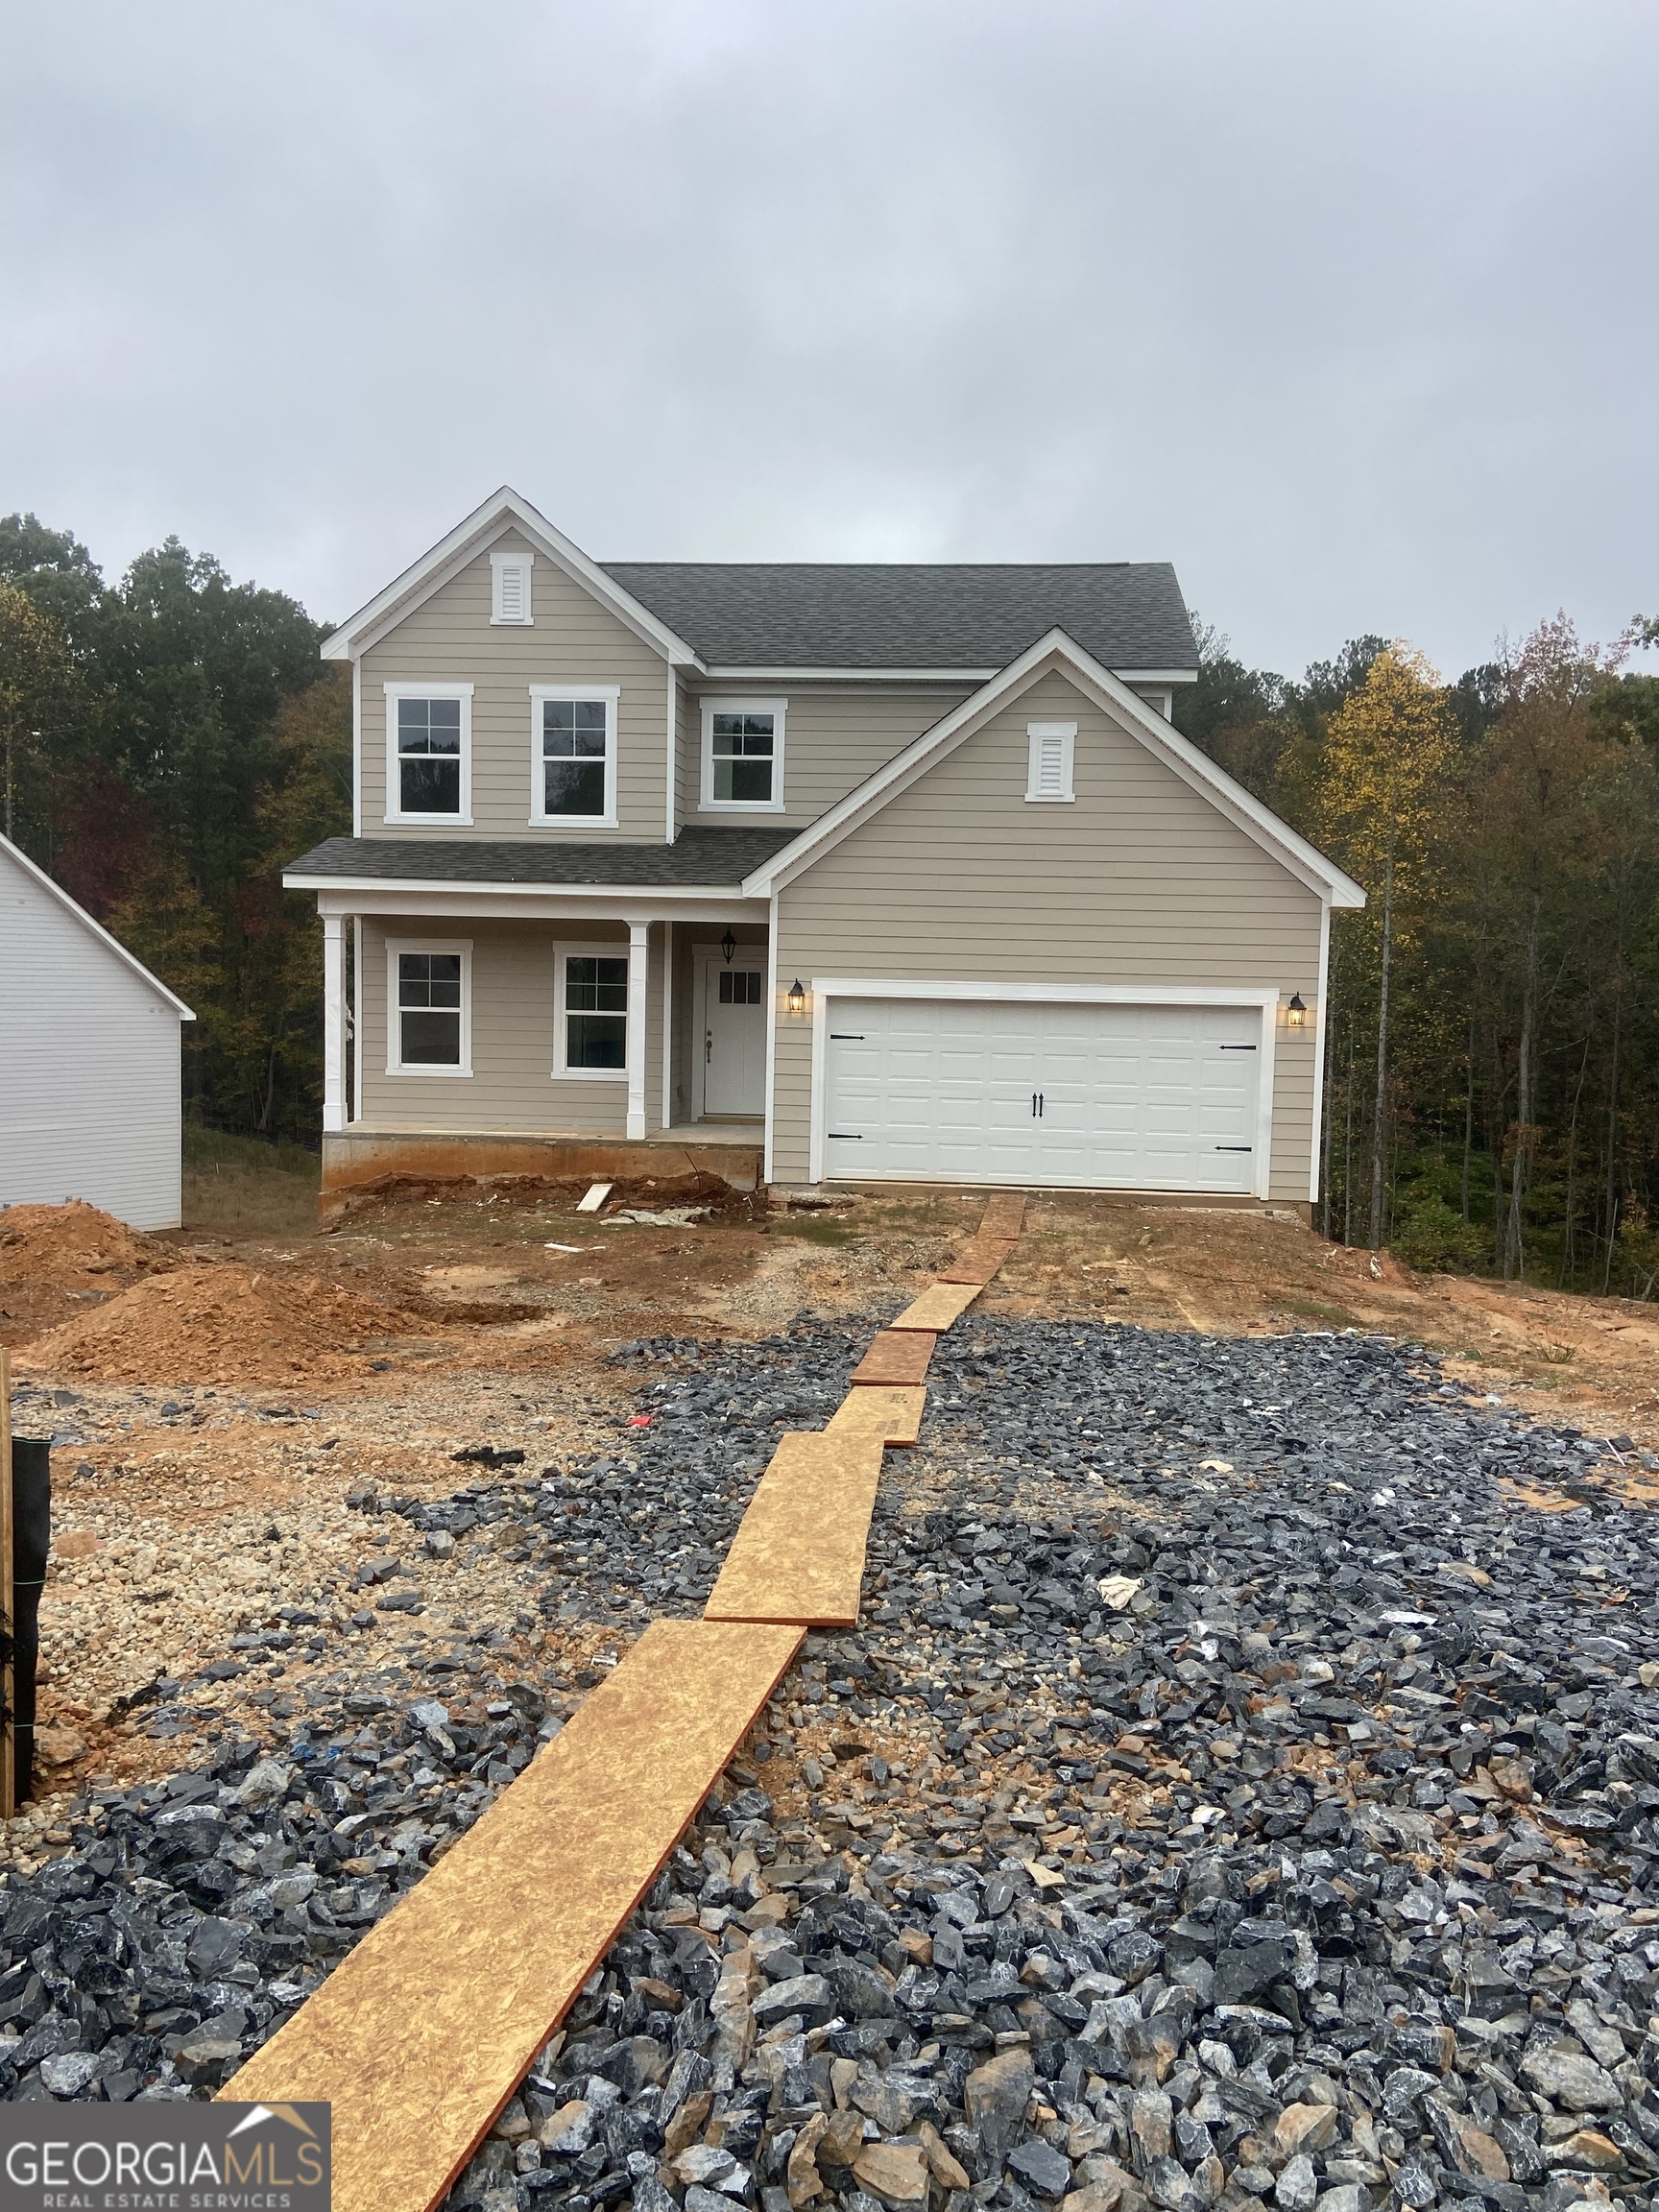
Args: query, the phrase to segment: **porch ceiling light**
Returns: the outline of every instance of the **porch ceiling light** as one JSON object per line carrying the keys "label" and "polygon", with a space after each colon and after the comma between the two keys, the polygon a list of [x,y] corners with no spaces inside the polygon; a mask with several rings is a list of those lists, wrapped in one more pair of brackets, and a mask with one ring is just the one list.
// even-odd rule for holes
{"label": "porch ceiling light", "polygon": [[725,963],[731,965],[738,945],[732,928],[728,927],[720,942]]}
{"label": "porch ceiling light", "polygon": [[1307,1025],[1308,1010],[1299,993],[1292,994],[1286,1009],[1286,1021],[1289,1027],[1299,1030]]}
{"label": "porch ceiling light", "polygon": [[805,988],[798,977],[792,983],[787,994],[787,1004],[789,1012],[793,1015],[800,1015],[805,1011],[806,995]]}

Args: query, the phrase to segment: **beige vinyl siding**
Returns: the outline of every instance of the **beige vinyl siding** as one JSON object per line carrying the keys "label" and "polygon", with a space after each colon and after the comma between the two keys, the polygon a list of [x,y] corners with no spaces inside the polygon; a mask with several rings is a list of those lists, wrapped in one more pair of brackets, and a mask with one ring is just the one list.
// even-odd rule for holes
{"label": "beige vinyl siding", "polygon": [[[555,1078],[555,951],[560,944],[604,944],[626,955],[629,932],[617,924],[471,921],[450,926],[424,918],[401,920],[373,917],[363,921],[363,968],[359,981],[364,1094],[355,1118],[370,1128],[392,1131],[626,1135],[626,1076]],[[435,944],[471,941],[471,1076],[388,1074],[388,938]],[[648,1130],[661,1128],[662,928],[654,926],[648,947],[646,1030],[646,1110]]]}
{"label": "beige vinyl siding", "polygon": [[[780,895],[777,973],[781,993],[793,975],[1258,987],[1317,999],[1321,901],[1060,675],[1048,673]],[[1313,1029],[1293,1037],[1281,1023],[1276,1043],[1270,1195],[1305,1201],[1309,1194],[1315,1066]],[[784,1184],[808,1175],[811,1018],[791,1019],[778,1000],[773,1178]],[[1049,718],[1076,721],[1073,805],[1027,803],[1027,721]]]}
{"label": "beige vinyl siding", "polygon": [[[661,842],[665,833],[666,804],[667,662],[544,555],[538,552],[532,573],[533,626],[491,626],[491,551],[521,544],[511,535],[478,554],[362,657],[360,691],[363,835],[378,838],[464,837],[564,841],[592,838]],[[533,763],[530,685],[570,683],[618,685],[617,830],[534,828],[530,824]],[[473,684],[471,709],[471,830],[386,823],[387,734],[385,683]]]}
{"label": "beige vinyl siding", "polygon": [[676,823],[678,830],[698,818],[701,782],[701,714],[697,697],[681,682],[676,692]]}
{"label": "beige vinyl siding", "polygon": [[[972,687],[891,687],[754,683],[703,685],[688,697],[689,728],[681,773],[683,819],[720,824],[745,822],[805,828],[884,765],[967,696]],[[741,698],[785,700],[784,810],[780,814],[702,808],[703,698]]]}

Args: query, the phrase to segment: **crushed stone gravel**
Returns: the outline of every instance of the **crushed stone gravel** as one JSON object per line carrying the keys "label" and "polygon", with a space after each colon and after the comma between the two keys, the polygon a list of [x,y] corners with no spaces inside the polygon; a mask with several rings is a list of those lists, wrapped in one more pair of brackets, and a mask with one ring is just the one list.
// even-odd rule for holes
{"label": "crushed stone gravel", "polygon": [[[709,1806],[450,2195],[454,2207],[803,2207],[1201,2212],[1365,2212],[1476,2198],[1504,2212],[1651,2201],[1659,2169],[1659,1545],[1614,1480],[1629,1452],[1472,1396],[1420,1348],[1352,1334],[1241,1340],[974,1315],[939,1342],[920,1447],[888,1457],[859,1632],[813,1636]],[[209,2095],[558,1727],[649,1613],[697,1610],[777,1431],[822,1425],[869,1334],[811,1320],[753,1347],[653,1339],[615,1355],[635,1397],[614,1444],[549,1460],[533,1432],[497,1432],[444,1496],[359,1479],[339,1507],[440,1563],[489,1530],[541,1620],[584,1640],[528,1680],[462,1638],[310,1682],[304,1713],[259,1741],[228,1727],[198,1767],[78,1809],[70,1849],[1,1892],[0,2085],[9,2098]],[[361,1585],[367,1611],[404,1576]]]}

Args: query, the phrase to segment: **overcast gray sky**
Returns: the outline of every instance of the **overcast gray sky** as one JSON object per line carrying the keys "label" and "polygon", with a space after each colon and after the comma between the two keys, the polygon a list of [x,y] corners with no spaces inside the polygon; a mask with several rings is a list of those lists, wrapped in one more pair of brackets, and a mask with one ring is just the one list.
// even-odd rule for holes
{"label": "overcast gray sky", "polygon": [[1252,661],[1293,671],[1366,629],[1407,635],[1452,674],[1560,606],[1598,637],[1659,605],[1655,554],[1659,11],[1650,0],[842,0],[810,8],[786,1],[266,0],[5,0],[3,505],[75,530],[110,570],[171,531],[329,618],[350,612],[504,480],[600,558],[1173,559],[1191,603]]}

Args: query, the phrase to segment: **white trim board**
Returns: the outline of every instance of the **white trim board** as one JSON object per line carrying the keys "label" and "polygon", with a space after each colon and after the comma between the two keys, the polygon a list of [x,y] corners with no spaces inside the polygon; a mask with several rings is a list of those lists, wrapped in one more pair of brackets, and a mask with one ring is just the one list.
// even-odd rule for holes
{"label": "white trim board", "polygon": [[171,1007],[181,1021],[196,1021],[195,1013],[144,966],[139,960],[21,850],[16,844],[0,833],[0,850],[75,919],[84,928]]}
{"label": "white trim board", "polygon": [[864,998],[1117,1005],[1257,1007],[1261,1018],[1257,1130],[1254,1150],[1254,1197],[1265,1200],[1270,1194],[1275,1049],[1281,994],[1276,987],[1228,987],[1021,983],[988,980],[937,981],[909,978],[813,977],[810,982],[812,1037],[809,1090],[808,1181],[824,1182],[827,1114],[829,1008],[832,999]]}
{"label": "white trim board", "polygon": [[324,660],[356,659],[509,529],[517,527],[532,547],[622,620],[634,633],[671,661],[703,668],[696,651],[619,585],[510,486],[503,486],[322,642]]}
{"label": "white trim board", "polygon": [[[948,667],[806,665],[772,666],[709,663],[703,672],[709,681],[732,683],[966,683],[980,684],[993,678],[1000,671],[995,666]],[[1196,683],[1197,668],[1118,668],[1113,671],[1121,682],[1168,685]]]}
{"label": "white trim board", "polygon": [[1062,630],[1053,629],[976,693],[957,706],[746,878],[742,887],[746,895],[770,895],[787,886],[844,838],[947,757],[1041,678],[1056,669],[1064,673],[1193,791],[1205,798],[1308,889],[1340,908],[1358,908],[1366,902],[1362,888],[1246,791],[1127,685],[1080,648]]}
{"label": "white trim board", "polygon": [[702,888],[641,891],[631,887],[577,884],[568,886],[477,884],[435,884],[431,881],[349,880],[284,878],[284,888],[317,893],[320,913],[518,918],[587,916],[604,920],[662,919],[668,916],[698,921],[756,921],[766,908],[763,901],[744,901],[735,894],[723,897]]}

